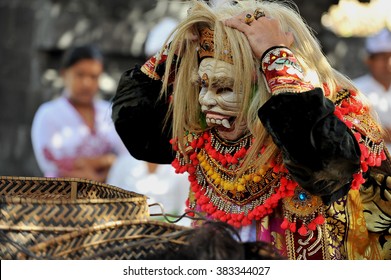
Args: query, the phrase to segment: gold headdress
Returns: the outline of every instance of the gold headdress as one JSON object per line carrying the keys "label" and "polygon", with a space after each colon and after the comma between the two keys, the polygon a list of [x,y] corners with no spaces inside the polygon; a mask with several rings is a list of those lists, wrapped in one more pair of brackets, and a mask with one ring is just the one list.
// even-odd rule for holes
{"label": "gold headdress", "polygon": [[227,38],[224,38],[223,44],[223,48],[222,52],[218,55],[216,56],[215,52],[214,39],[214,31],[207,27],[205,27],[200,30],[200,45],[198,49],[198,55],[200,60],[201,60],[206,57],[213,57],[217,59],[225,61],[233,65],[233,61],[231,48]]}

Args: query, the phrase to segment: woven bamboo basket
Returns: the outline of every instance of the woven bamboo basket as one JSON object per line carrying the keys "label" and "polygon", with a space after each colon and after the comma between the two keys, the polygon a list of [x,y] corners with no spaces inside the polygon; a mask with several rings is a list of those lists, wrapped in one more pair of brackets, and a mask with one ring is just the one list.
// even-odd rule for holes
{"label": "woven bamboo basket", "polygon": [[174,252],[181,249],[183,245],[187,244],[186,240],[191,232],[191,228],[176,225],[158,221],[148,220],[150,221],[117,221],[91,227],[65,234],[37,244],[19,252],[18,259],[64,259],[79,260],[83,259],[104,260],[138,260],[158,258],[162,252],[169,250]]}
{"label": "woven bamboo basket", "polygon": [[62,235],[109,222],[124,220],[132,220],[145,221],[149,219],[149,209],[146,201],[147,197],[143,195],[121,189],[113,186],[88,180],[76,179],[33,177],[16,177],[0,176],[0,239],[1,243],[0,254],[0,259],[16,259],[20,250]]}

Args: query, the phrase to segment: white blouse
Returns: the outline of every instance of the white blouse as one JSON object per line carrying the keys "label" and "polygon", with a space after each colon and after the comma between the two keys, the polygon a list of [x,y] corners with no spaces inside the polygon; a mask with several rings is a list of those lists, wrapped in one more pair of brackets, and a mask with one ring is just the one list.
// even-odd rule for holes
{"label": "white blouse", "polygon": [[114,153],[118,155],[128,153],[122,141],[115,130],[114,125],[111,119],[111,106],[110,102],[100,99],[94,100],[95,118],[95,131],[91,130],[84,121],[81,116],[64,95],[56,99],[42,104],[38,109],[33,119],[31,135],[33,148],[37,162],[44,175],[48,177],[59,177],[59,166],[65,167],[71,164],[75,158],[82,156],[96,156],[103,155],[107,153]]}

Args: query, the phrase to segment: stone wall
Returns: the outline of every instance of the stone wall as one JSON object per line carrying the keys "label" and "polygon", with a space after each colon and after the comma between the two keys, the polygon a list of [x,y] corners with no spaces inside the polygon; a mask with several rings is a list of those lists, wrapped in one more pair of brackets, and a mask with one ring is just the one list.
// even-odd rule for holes
{"label": "stone wall", "polygon": [[1,130],[0,139],[0,175],[28,175],[37,174],[38,170],[32,152],[30,141],[30,134],[31,117],[34,112],[38,93],[40,86],[38,70],[39,66],[39,56],[34,47],[34,34],[36,26],[36,8],[39,1],[6,1],[2,0],[0,3],[0,33],[2,37],[0,41],[0,102],[1,106],[0,119]]}
{"label": "stone wall", "polygon": [[[0,33],[2,37],[0,41],[0,103],[2,107],[0,113],[0,175],[27,176],[41,176],[32,151],[30,133],[32,118],[38,106],[43,102],[51,99],[59,92],[61,85],[57,72],[60,57],[64,49],[70,45],[91,42],[97,43],[103,51],[106,59],[106,73],[102,92],[107,99],[111,97],[121,73],[135,63],[144,62],[143,45],[148,31],[163,15],[179,16],[183,15],[184,9],[175,4],[177,2],[166,0],[145,0],[141,1],[127,0],[0,0]],[[364,71],[357,56],[362,45],[362,38],[342,39],[335,36],[320,25],[320,16],[332,1],[296,0],[302,15],[315,30],[325,52],[336,67],[350,76],[356,76]]]}

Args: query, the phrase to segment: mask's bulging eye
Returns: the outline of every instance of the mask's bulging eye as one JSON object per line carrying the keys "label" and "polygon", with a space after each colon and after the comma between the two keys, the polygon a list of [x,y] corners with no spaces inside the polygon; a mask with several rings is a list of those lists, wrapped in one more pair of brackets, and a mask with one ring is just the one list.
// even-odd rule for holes
{"label": "mask's bulging eye", "polygon": [[219,94],[227,92],[232,92],[233,91],[232,88],[231,88],[225,87],[227,88],[221,88],[217,90],[217,94]]}

